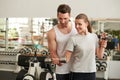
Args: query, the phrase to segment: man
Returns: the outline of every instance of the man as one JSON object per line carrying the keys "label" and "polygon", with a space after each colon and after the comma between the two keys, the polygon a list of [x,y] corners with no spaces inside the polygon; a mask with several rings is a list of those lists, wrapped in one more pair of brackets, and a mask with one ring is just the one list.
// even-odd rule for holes
{"label": "man", "polygon": [[50,52],[51,57],[54,64],[56,64],[56,68],[55,71],[57,80],[70,80],[70,75],[69,77],[70,73],[69,75],[70,72],[69,67],[70,67],[70,63],[62,63],[60,62],[60,58],[64,58],[65,56],[65,49],[67,42],[70,37],[71,36],[77,33],[76,29],[75,28],[70,19],[71,15],[70,16],[71,12],[71,9],[69,5],[65,4],[62,4],[58,6],[57,12],[58,24],[53,27],[50,31],[49,30],[47,34],[48,38],[48,45]]}
{"label": "man", "polygon": [[113,43],[114,41],[114,45],[115,49],[119,51],[119,41],[118,36],[114,36],[112,40]]}

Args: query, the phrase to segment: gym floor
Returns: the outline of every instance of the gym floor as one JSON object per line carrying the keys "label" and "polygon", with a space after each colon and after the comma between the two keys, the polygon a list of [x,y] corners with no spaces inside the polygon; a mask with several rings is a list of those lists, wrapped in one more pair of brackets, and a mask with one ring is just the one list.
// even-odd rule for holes
{"label": "gym floor", "polygon": [[6,71],[0,71],[0,80],[16,80],[16,78],[17,74],[12,72]]}
{"label": "gym floor", "polygon": [[[0,71],[0,80],[16,80],[16,78],[17,74],[12,72],[6,71]],[[120,80],[120,79],[108,79],[111,80]],[[98,78],[95,80],[105,80],[103,79],[98,79]]]}

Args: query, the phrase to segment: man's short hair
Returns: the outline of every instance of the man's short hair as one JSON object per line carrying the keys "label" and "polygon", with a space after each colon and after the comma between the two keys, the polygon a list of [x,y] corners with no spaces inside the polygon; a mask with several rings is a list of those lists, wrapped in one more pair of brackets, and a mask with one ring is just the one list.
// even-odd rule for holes
{"label": "man's short hair", "polygon": [[65,4],[62,4],[58,6],[57,13],[60,13],[58,12],[63,13],[69,13],[70,14],[71,13],[71,9],[69,5]]}

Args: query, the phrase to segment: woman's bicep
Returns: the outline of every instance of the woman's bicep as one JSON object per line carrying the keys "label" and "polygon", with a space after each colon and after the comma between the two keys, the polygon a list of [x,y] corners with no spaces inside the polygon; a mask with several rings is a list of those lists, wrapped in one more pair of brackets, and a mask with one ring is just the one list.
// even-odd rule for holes
{"label": "woman's bicep", "polygon": [[66,54],[65,52],[66,58],[66,60],[68,63],[71,57],[72,52],[67,50],[66,49]]}

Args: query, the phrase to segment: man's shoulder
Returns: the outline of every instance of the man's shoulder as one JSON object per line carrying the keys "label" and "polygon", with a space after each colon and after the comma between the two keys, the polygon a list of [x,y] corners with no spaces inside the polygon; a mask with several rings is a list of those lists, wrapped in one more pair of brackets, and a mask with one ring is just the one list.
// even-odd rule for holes
{"label": "man's shoulder", "polygon": [[52,29],[50,29],[47,33],[48,36],[52,36],[56,33],[55,32],[53,27]]}
{"label": "man's shoulder", "polygon": [[55,27],[57,26],[53,26],[48,32],[48,33],[52,33],[55,32]]}
{"label": "man's shoulder", "polygon": [[54,26],[47,32],[50,33],[54,32],[54,30],[56,26]]}
{"label": "man's shoulder", "polygon": [[49,30],[48,33],[50,33],[54,31],[54,28],[53,28]]}

